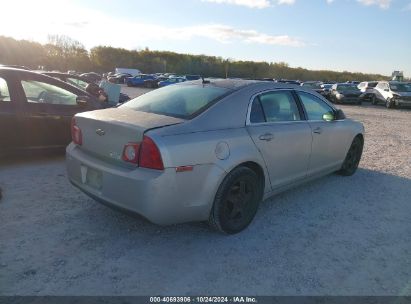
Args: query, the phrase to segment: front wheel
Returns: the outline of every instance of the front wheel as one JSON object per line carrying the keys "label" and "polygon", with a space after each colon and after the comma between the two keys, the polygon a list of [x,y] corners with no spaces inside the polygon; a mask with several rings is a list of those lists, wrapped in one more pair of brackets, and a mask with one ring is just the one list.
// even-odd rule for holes
{"label": "front wheel", "polygon": [[395,107],[395,103],[394,100],[390,99],[392,98],[387,98],[386,103],[386,108],[391,109]]}
{"label": "front wheel", "polygon": [[214,203],[209,218],[209,223],[211,227],[221,232],[229,234],[235,234],[245,229],[252,221],[257,211],[258,207],[263,195],[263,184],[255,172],[247,167],[238,167],[228,174],[223,181],[220,186],[215,197]]}
{"label": "front wheel", "polygon": [[362,155],[363,147],[363,140],[358,136],[356,137],[355,137],[348,151],[345,159],[343,164],[341,168],[337,173],[344,176],[349,176],[353,175],[356,171],[358,167]]}

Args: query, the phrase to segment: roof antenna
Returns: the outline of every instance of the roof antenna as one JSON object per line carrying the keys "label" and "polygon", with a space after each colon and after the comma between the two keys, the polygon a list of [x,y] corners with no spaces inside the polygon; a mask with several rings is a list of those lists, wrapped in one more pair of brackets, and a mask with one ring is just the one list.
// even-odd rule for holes
{"label": "roof antenna", "polygon": [[201,76],[202,80],[203,85],[204,84],[207,84],[211,82],[209,80],[205,80],[204,76]]}

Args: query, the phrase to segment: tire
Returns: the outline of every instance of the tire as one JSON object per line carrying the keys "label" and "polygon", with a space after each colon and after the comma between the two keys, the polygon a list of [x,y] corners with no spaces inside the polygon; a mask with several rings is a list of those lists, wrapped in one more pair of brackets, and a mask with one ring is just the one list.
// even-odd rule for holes
{"label": "tire", "polygon": [[358,136],[356,136],[353,141],[348,151],[345,159],[343,164],[341,168],[337,173],[344,176],[349,176],[353,175],[356,171],[358,167],[359,163],[361,159],[363,148],[363,140]]}
{"label": "tire", "polygon": [[386,104],[386,108],[391,109],[395,107],[395,103],[394,102],[391,98],[387,98],[386,102],[385,106]]}
{"label": "tire", "polygon": [[227,234],[235,234],[245,229],[252,221],[257,211],[258,207],[263,195],[263,184],[256,173],[252,170],[246,167],[238,167],[228,174],[220,185],[215,197],[214,203],[208,221],[210,226],[220,232]]}
{"label": "tire", "polygon": [[371,104],[376,105],[378,104],[378,101],[375,95],[372,95],[370,98]]}
{"label": "tire", "polygon": [[149,83],[148,81],[144,83],[144,87],[146,88],[150,88],[151,86],[150,81]]}
{"label": "tire", "polygon": [[128,87],[131,87],[132,86],[131,83],[127,83],[129,82],[126,83]]}

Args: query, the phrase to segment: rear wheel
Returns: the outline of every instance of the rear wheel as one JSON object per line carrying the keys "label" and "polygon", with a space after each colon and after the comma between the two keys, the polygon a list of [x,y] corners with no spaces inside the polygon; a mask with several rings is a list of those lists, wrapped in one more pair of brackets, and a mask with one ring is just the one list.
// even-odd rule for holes
{"label": "rear wheel", "polygon": [[370,100],[373,105],[377,105],[378,103],[378,102],[375,95],[373,95],[375,94],[371,95]]}
{"label": "rear wheel", "polygon": [[363,147],[363,140],[358,136],[354,138],[354,139],[347,154],[341,169],[337,172],[341,175],[345,176],[349,176],[353,175],[356,171],[358,167],[362,155]]}
{"label": "rear wheel", "polygon": [[234,234],[239,232],[246,228],[252,221],[257,211],[260,200],[261,202],[263,191],[263,185],[255,172],[247,167],[238,167],[227,175],[221,184],[217,192],[209,218],[209,222],[210,226],[221,232],[229,234]]}

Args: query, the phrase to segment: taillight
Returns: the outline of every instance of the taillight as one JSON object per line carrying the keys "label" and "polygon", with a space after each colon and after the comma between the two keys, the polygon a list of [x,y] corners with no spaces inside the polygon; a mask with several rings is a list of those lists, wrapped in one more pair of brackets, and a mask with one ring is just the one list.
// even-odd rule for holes
{"label": "taillight", "polygon": [[160,152],[157,146],[151,138],[144,135],[142,143],[134,143],[130,142],[125,145],[123,150],[122,159],[127,162],[134,163],[140,167],[159,170],[164,170],[162,159]]}
{"label": "taillight", "polygon": [[129,143],[124,146],[122,158],[124,161],[129,162],[136,164],[138,164],[139,156],[139,144],[137,143]]}
{"label": "taillight", "polygon": [[73,144],[74,143],[78,145],[82,145],[82,134],[81,130],[76,124],[75,117],[73,117],[71,123],[71,132]]}
{"label": "taillight", "polygon": [[139,159],[139,166],[141,167],[159,170],[164,170],[164,168],[161,155],[159,150],[157,146],[151,138],[147,136],[143,136],[143,141],[141,145]]}

